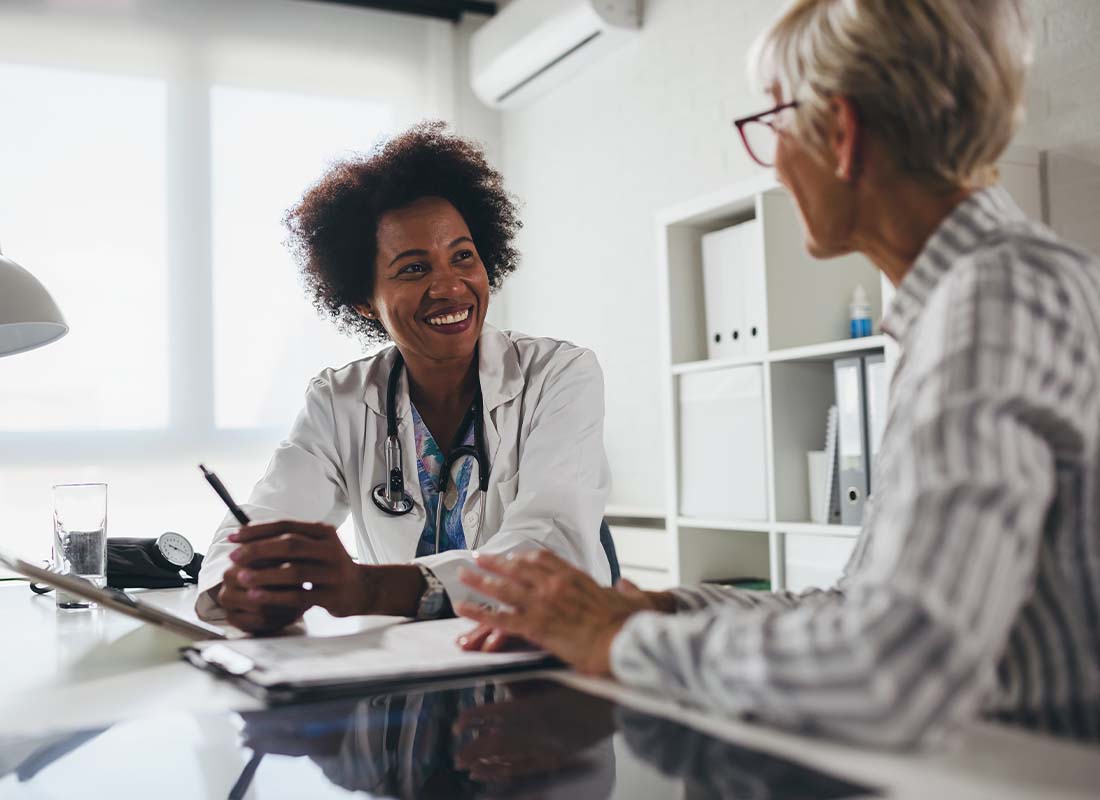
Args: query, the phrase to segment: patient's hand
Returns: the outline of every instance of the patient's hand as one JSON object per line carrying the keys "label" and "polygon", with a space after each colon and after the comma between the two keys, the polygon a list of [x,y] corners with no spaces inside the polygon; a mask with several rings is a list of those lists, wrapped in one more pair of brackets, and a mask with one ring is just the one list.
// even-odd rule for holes
{"label": "patient's hand", "polygon": [[[520,636],[508,633],[506,630],[486,624],[479,624],[476,628],[458,637],[457,642],[462,649],[470,651],[495,652],[532,648],[532,644]],[[614,588],[630,603],[638,610],[656,611],[663,613],[676,613],[675,601],[669,592],[643,591],[630,581],[624,578],[616,583]]]}
{"label": "patient's hand", "polygon": [[508,634],[506,631],[487,625],[482,624],[457,638],[457,642],[463,650],[489,652],[498,652],[528,648],[532,646],[521,637]]}
{"label": "patient's hand", "polygon": [[618,590],[600,586],[589,575],[545,549],[512,558],[479,554],[477,560],[478,571],[467,570],[460,573],[460,578],[478,594],[498,601],[511,610],[486,608],[471,602],[457,604],[456,612],[477,622],[521,637],[557,656],[586,674],[609,675],[611,643],[631,615],[645,611],[661,611],[655,599],[631,584],[623,583]]}

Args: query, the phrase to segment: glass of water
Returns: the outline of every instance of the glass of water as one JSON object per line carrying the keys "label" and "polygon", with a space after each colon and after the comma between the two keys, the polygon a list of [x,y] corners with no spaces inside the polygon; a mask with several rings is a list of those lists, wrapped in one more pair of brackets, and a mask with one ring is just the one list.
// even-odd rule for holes
{"label": "glass of water", "polygon": [[[53,554],[53,571],[78,576],[102,588],[106,585],[106,551],[107,485],[103,483],[54,485],[53,490],[53,525],[54,531]],[[55,593],[57,608],[69,610],[95,608],[95,603],[67,594],[59,589]]]}

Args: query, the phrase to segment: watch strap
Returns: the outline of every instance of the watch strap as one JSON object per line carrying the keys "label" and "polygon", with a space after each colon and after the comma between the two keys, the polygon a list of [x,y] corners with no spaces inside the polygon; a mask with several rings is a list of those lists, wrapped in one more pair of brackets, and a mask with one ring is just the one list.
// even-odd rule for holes
{"label": "watch strap", "polygon": [[430,620],[443,618],[450,611],[449,604],[445,588],[443,584],[427,566],[416,564],[427,586],[420,599],[415,618],[419,620]]}

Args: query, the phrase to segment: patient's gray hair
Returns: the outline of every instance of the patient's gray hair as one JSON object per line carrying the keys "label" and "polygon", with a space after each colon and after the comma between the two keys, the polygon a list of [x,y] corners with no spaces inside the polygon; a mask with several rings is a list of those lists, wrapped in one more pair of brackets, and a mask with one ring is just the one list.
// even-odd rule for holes
{"label": "patient's gray hair", "polygon": [[824,154],[827,147],[824,122],[831,96],[846,95],[854,101],[864,127],[888,148],[898,166],[908,174],[954,185],[974,183],[994,163],[1008,145],[1023,114],[1023,88],[1032,53],[1029,26],[1020,0],[797,0],[758,40],[750,57],[750,68],[761,87],[801,104],[789,129],[815,153]]}

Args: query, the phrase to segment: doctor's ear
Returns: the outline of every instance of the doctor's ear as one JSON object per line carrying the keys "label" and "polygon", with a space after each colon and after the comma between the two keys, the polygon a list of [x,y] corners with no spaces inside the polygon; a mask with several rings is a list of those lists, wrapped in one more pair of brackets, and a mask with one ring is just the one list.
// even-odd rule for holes
{"label": "doctor's ear", "polygon": [[377,319],[378,317],[373,307],[369,304],[357,304],[353,306],[360,315],[368,319]]}

